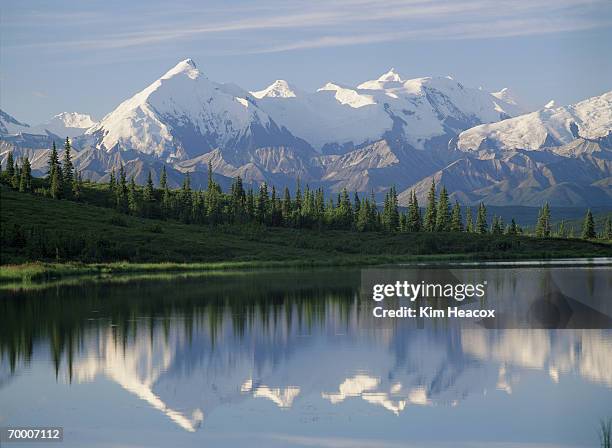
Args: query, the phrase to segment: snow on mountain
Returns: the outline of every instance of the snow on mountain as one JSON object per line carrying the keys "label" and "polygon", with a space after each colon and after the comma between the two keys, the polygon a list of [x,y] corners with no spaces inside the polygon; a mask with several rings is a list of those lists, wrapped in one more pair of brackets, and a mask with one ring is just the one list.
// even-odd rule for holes
{"label": "snow on mountain", "polygon": [[0,159],[4,159],[8,152],[16,148],[25,150],[27,156],[31,156],[31,154],[27,154],[29,150],[44,150],[50,148],[53,140],[62,140],[58,136],[43,129],[39,129],[23,122],[19,121],[4,111],[0,110],[0,153],[5,155],[0,155]]}
{"label": "snow on mountain", "polygon": [[0,135],[3,136],[11,135],[15,135],[19,134],[23,132],[32,132],[30,127],[27,123],[20,122],[12,116],[5,112],[0,109]]}
{"label": "snow on mountain", "polygon": [[84,134],[87,129],[97,124],[90,115],[73,112],[62,112],[62,113],[55,115],[51,120],[32,127],[32,133],[44,134],[49,132],[63,138],[68,137],[73,138]]}
{"label": "snow on mountain", "polygon": [[284,129],[279,128],[269,115],[259,108],[252,97],[247,92],[232,84],[221,84],[211,81],[199,70],[190,58],[180,62],[159,79],[143,90],[121,104],[97,125],[87,130],[87,134],[93,136],[97,147],[107,150],[113,149],[132,150],[166,160],[185,160],[208,152],[216,148],[231,151],[237,154],[257,147],[278,146],[307,146]]}
{"label": "snow on mountain", "polygon": [[0,110],[0,135],[5,136],[16,136],[20,134],[25,134],[56,137],[68,137],[72,138],[84,134],[87,128],[94,126],[96,123],[90,115],[73,112],[63,112],[55,116],[47,122],[32,126],[18,121],[13,117],[5,112]]}
{"label": "snow on mountain", "polygon": [[523,102],[513,91],[506,87],[499,91],[490,93],[491,95],[509,105],[514,106],[516,111],[523,113],[527,112]]}
{"label": "snow on mountain", "polygon": [[297,136],[307,141],[316,149],[344,147],[349,149],[385,138],[402,141],[418,149],[424,149],[443,140],[443,145],[460,132],[477,124],[495,122],[522,112],[516,103],[506,101],[503,96],[497,97],[484,91],[465,87],[451,78],[422,78],[405,80],[392,69],[377,79],[364,82],[355,87],[343,86],[329,82],[313,93],[298,93],[279,80],[262,91],[251,92],[257,99],[258,105]]}
{"label": "snow on mountain", "polygon": [[367,81],[357,86],[358,89],[373,90],[383,90],[386,88],[401,85],[402,81],[401,76],[397,73],[396,73],[394,68],[391,68],[388,72],[380,76],[378,79],[374,80]]}
{"label": "snow on mountain", "polygon": [[[31,127],[0,110],[0,162],[4,163],[11,150],[15,157],[28,156],[36,173],[45,171],[51,143],[71,136],[75,150],[74,164],[88,179],[103,181],[122,165],[140,184],[146,180],[149,170],[156,179],[165,164],[171,186],[179,185],[187,171],[195,188],[206,184],[206,173],[210,162],[220,183],[227,186],[236,175],[248,183],[266,182],[279,188],[295,185],[297,179],[335,193],[343,189],[375,195],[379,199],[394,185],[405,199],[411,189],[425,195],[432,177],[446,185],[462,203],[521,204],[538,205],[547,200],[554,205],[595,205],[607,202],[612,158],[612,92],[562,108],[550,103],[539,111],[523,114],[521,103],[508,88],[493,93],[466,87],[450,77],[404,78],[393,69],[355,87],[329,82],[313,92],[305,92],[279,79],[263,90],[248,92],[236,85],[210,81],[189,58],[176,65],[156,81],[120,105],[96,124],[89,115],[62,112],[47,123]],[[526,151],[545,147],[546,151]]]}
{"label": "snow on mountain", "polygon": [[578,138],[593,140],[604,139],[608,137],[612,131],[612,90],[602,95],[588,99],[572,105],[555,107],[549,103],[546,107],[537,111],[495,123],[477,126],[461,133],[457,140],[457,146],[460,150],[467,151],[482,149],[496,149],[505,150],[520,149],[535,150],[545,147],[555,147],[567,144]]}
{"label": "snow on mountain", "polygon": [[275,80],[271,85],[264,89],[260,91],[250,92],[253,96],[259,99],[266,97],[275,98],[273,97],[291,98],[296,97],[296,93],[294,91],[285,80]]}

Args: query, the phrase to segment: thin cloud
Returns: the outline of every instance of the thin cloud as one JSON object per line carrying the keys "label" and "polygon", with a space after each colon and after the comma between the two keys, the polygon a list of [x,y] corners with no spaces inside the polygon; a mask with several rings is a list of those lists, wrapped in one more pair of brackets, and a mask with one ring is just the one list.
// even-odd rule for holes
{"label": "thin cloud", "polygon": [[[229,35],[251,37],[245,38],[242,47],[232,53],[263,53],[382,42],[413,38],[456,39],[487,37],[504,37],[573,31],[607,26],[612,16],[612,3],[607,0],[558,0],[554,2],[547,0],[389,0],[384,2],[368,0],[338,0],[326,2],[260,2],[256,8],[250,7],[246,18],[227,20],[227,17],[245,16],[246,11],[242,8],[215,9],[202,12],[193,11],[193,17],[188,23],[174,18],[187,16],[179,8],[169,17],[160,17],[140,23],[136,20],[128,25],[122,21],[107,29],[127,28],[131,30],[109,34],[100,26],[100,34],[84,39],[76,38],[64,41],[34,42],[5,42],[5,47],[20,48],[43,48],[61,50],[115,50]],[[72,13],[86,23],[106,17],[90,13]],[[252,49],[252,41],[274,40],[276,44]],[[452,29],[456,23],[460,23],[460,29]],[[139,16],[134,10],[132,16]]]}
{"label": "thin cloud", "polygon": [[33,91],[31,92],[33,96],[38,98],[45,99],[49,97],[49,96],[46,92],[38,91]]}
{"label": "thin cloud", "polygon": [[425,29],[418,29],[400,32],[362,33],[344,36],[325,36],[269,46],[252,50],[248,53],[257,54],[281,52],[297,50],[379,43],[385,42],[415,40],[457,40],[513,37],[578,31],[612,26],[612,20],[597,22],[572,21],[537,19],[516,19],[514,20],[440,27]]}

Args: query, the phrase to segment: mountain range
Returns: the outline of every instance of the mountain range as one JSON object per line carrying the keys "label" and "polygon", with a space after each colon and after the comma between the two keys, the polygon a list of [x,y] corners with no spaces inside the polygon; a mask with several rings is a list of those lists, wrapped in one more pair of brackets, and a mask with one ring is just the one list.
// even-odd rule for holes
{"label": "mountain range", "polygon": [[3,164],[9,151],[29,156],[35,173],[44,173],[52,140],[60,144],[68,136],[75,149],[74,163],[86,178],[102,182],[123,163],[128,174],[142,184],[150,170],[156,179],[166,164],[171,185],[178,185],[189,172],[194,186],[204,186],[209,162],[217,178],[225,186],[237,175],[254,185],[265,181],[278,187],[294,187],[297,181],[335,193],[345,188],[381,198],[391,186],[395,186],[404,205],[413,189],[423,201],[432,180],[445,185],[453,198],[467,205],[482,202],[495,205],[541,205],[545,200],[556,206],[599,206],[612,205],[612,91],[568,106],[556,106],[553,101],[540,110],[529,112],[508,88],[493,93],[465,86],[450,77],[428,77],[405,80],[393,69],[374,80],[366,81],[354,87],[329,82],[314,92],[305,92],[280,79],[262,90],[249,92],[236,85],[211,81],[190,58],[178,64],[153,83],[118,106],[97,123],[87,114],[61,113],[42,125],[30,126],[1,111],[0,115],[0,160]]}

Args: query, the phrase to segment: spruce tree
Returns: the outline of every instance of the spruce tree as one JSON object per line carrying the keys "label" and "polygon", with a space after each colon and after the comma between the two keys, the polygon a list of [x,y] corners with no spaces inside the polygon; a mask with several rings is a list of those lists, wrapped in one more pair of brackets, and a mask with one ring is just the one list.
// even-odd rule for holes
{"label": "spruce tree", "polygon": [[50,185],[50,193],[52,198],[56,199],[60,199],[63,189],[61,174],[59,169],[56,168],[52,170]]}
{"label": "spruce tree", "polygon": [[582,229],[582,239],[592,239],[596,237],[595,227],[594,223],[594,219],[591,210],[589,209],[584,219]]}
{"label": "spruce tree", "polygon": [[536,236],[541,238],[545,237],[549,237],[551,232],[551,223],[550,208],[547,202],[540,210],[536,226]]}
{"label": "spruce tree", "polygon": [[499,216],[494,216],[493,219],[492,227],[491,232],[493,235],[499,235],[503,234],[503,222],[501,217]]}
{"label": "spruce tree", "polygon": [[459,204],[458,201],[456,201],[452,211],[451,224],[451,228],[449,229],[453,232],[462,232],[463,230],[463,225],[461,213],[461,209]]}
{"label": "spruce tree", "polygon": [[443,185],[439,196],[438,207],[436,214],[436,221],[435,230],[439,232],[448,232],[450,229],[450,221],[451,219],[449,209],[449,203],[448,194],[446,189]]}
{"label": "spruce tree", "polygon": [[264,224],[268,222],[269,212],[269,196],[267,183],[263,182],[260,186],[260,188],[256,203],[256,208],[255,213],[257,221],[261,224]]}
{"label": "spruce tree", "polygon": [[324,193],[322,188],[318,188],[315,197],[315,202],[314,206],[315,208],[315,217],[317,225],[319,226],[323,225],[324,216],[325,212],[325,202]]}
{"label": "spruce tree", "polygon": [[64,150],[63,165],[62,169],[63,175],[63,180],[64,186],[69,190],[72,186],[74,178],[74,167],[72,161],[71,150],[71,146],[68,136],[65,141]]}
{"label": "spruce tree", "polygon": [[249,188],[247,192],[246,201],[246,210],[248,218],[250,221],[254,221],[255,217],[255,198],[253,190],[253,188]]}
{"label": "spruce tree", "polygon": [[314,199],[311,193],[309,185],[307,184],[303,199],[303,203],[301,213],[302,224],[308,227],[312,224],[312,218],[314,206]]}
{"label": "spruce tree", "polygon": [[[190,213],[190,222],[196,224],[202,224],[204,215],[203,212],[203,206],[204,202],[200,192],[194,191],[192,195],[192,204],[191,202],[192,207]],[[143,196],[144,199],[144,193]]]}
{"label": "spruce tree", "polygon": [[72,187],[72,196],[76,201],[80,200],[82,193],[82,182],[83,184],[81,172],[75,171],[74,176]]}
{"label": "spruce tree", "polygon": [[604,225],[604,230],[602,236],[604,239],[608,240],[612,240],[612,218],[608,216]]}
{"label": "spruce tree", "polygon": [[612,217],[608,216],[605,221],[603,236],[605,238],[603,239],[612,240]]}
{"label": "spruce tree", "polygon": [[128,210],[131,215],[137,216],[139,212],[139,203],[135,181],[134,176],[132,176],[129,183],[128,194]]}
{"label": "spruce tree", "polygon": [[209,160],[208,165],[208,181],[207,190],[210,191],[214,189],[215,185],[214,186],[215,183],[213,177],[213,171],[212,164]]}
{"label": "spruce tree", "polygon": [[428,202],[425,214],[424,221],[424,231],[431,232],[435,231],[436,225],[436,218],[437,208],[436,199],[435,180],[432,179],[432,183],[427,198]]}
{"label": "spruce tree", "polygon": [[23,159],[20,178],[19,189],[20,192],[30,192],[32,189],[32,185],[31,166],[28,158],[24,157]]}
{"label": "spruce tree", "polygon": [[11,181],[15,171],[13,153],[11,150],[8,154],[7,158],[6,169],[6,179],[7,177],[9,184]]}
{"label": "spruce tree", "polygon": [[506,233],[508,234],[506,235],[513,235],[511,236],[517,235],[518,231],[516,223],[514,217],[513,219],[512,217],[511,222]]}
{"label": "spruce tree", "polygon": [[150,203],[154,201],[154,185],[153,183],[151,171],[149,170],[148,172],[147,181],[143,191],[143,201],[146,203]]}
{"label": "spruce tree", "polygon": [[192,210],[192,204],[193,200],[189,173],[186,173],[183,182],[179,197],[179,217],[181,221],[189,224]]}
{"label": "spruce tree", "polygon": [[231,220],[236,223],[241,223],[245,220],[246,216],[246,194],[244,190],[242,180],[240,176],[237,176],[232,183],[231,188],[230,198]]}
{"label": "spruce tree", "polygon": [[408,230],[408,214],[407,212],[405,213],[400,213],[399,226],[399,231],[402,232],[407,232]]}
{"label": "spruce tree", "polygon": [[389,230],[388,220],[389,214],[390,203],[389,198],[389,193],[387,192],[384,199],[383,204],[382,220],[385,230]]}
{"label": "spruce tree", "polygon": [[59,177],[63,179],[63,175],[62,173],[56,146],[55,142],[52,143],[52,148],[49,159],[48,170],[48,180],[52,180],[54,170],[58,170]]}
{"label": "spruce tree", "polygon": [[337,223],[340,228],[350,229],[353,219],[353,210],[347,190],[344,188],[341,193],[340,198],[337,209],[336,208]]}
{"label": "spruce tree", "polygon": [[15,167],[13,175],[11,179],[11,185],[13,189],[19,189],[21,177],[21,168],[17,165],[19,164],[15,164]]}
{"label": "spruce tree", "polygon": [[484,204],[480,202],[478,210],[476,224],[476,229],[477,233],[484,234],[488,233],[487,215],[486,208]]}
{"label": "spruce tree", "polygon": [[275,186],[273,184],[272,189],[272,193],[270,201],[270,224],[273,226],[278,226],[282,225],[282,207],[280,199],[277,194]]}
{"label": "spruce tree", "polygon": [[370,197],[370,201],[368,225],[371,230],[377,230],[381,228],[381,221],[376,202],[375,197],[373,190],[372,189]]}
{"label": "spruce tree", "polygon": [[292,215],[292,202],[290,192],[288,188],[289,187],[285,187],[283,196],[282,207],[282,211],[281,211],[284,224],[287,226],[291,225]]}
{"label": "spruce tree", "polygon": [[392,231],[398,231],[400,223],[399,220],[399,215],[398,198],[397,191],[395,186],[392,186],[390,193],[390,218],[389,216],[390,227]]}
{"label": "spruce tree", "polygon": [[407,222],[407,230],[411,232],[417,232],[421,231],[421,219],[420,210],[416,194],[413,190],[410,195],[410,199],[409,206]]}
{"label": "spruce tree", "polygon": [[466,213],[466,232],[470,233],[474,233],[475,229],[473,220],[471,207],[468,207]]}
{"label": "spruce tree", "polygon": [[369,201],[366,197],[363,201],[361,201],[359,212],[357,213],[356,220],[356,229],[361,232],[369,230],[368,226],[369,224]]}
{"label": "spruce tree", "polygon": [[115,195],[116,185],[116,181],[115,172],[113,168],[109,176],[109,189],[110,193],[114,196]]}
{"label": "spruce tree", "polygon": [[353,203],[354,211],[354,216],[356,217],[358,214],[360,209],[361,203],[361,201],[357,192],[355,192],[354,195]]}
{"label": "spruce tree", "polygon": [[168,186],[167,182],[164,182],[164,186],[162,191],[161,206],[161,210],[162,218],[167,219],[171,217],[172,213],[172,195]]}
{"label": "spruce tree", "polygon": [[561,222],[559,223],[557,231],[556,236],[562,238],[566,238],[567,236],[567,232],[566,227],[565,220],[561,220]]}
{"label": "spruce tree", "polygon": [[119,212],[126,213],[128,212],[128,188],[125,171],[123,164],[120,167],[118,185],[116,191],[116,207]]}
{"label": "spruce tree", "polygon": [[335,209],[333,199],[330,197],[327,202],[325,209],[324,216],[324,220],[327,226],[332,227],[335,225]]}
{"label": "spruce tree", "polygon": [[383,209],[382,220],[385,230],[390,231],[397,231],[399,227],[399,214],[398,207],[397,194],[394,186],[386,193],[385,197]]}
{"label": "spruce tree", "polygon": [[[161,174],[159,180],[159,188],[164,191],[167,187],[167,174],[165,165],[163,165]],[[209,169],[211,170],[210,166],[209,164]],[[209,183],[210,185],[210,181],[209,179]]]}

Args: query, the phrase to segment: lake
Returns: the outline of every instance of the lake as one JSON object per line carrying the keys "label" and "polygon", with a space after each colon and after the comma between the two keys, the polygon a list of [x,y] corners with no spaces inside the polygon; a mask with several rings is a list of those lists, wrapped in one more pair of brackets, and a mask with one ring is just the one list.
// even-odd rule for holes
{"label": "lake", "polygon": [[[0,301],[0,426],[63,426],[64,441],[49,446],[82,446],[161,447],[175,446],[238,447],[506,447],[599,446],[598,426],[601,419],[612,417],[612,330],[608,318],[612,313],[612,268],[608,261],[597,265],[578,263],[571,267],[554,264],[444,266],[457,279],[488,280],[486,306],[499,309],[510,318],[487,325],[479,321],[466,326],[450,320],[398,321],[372,325],[370,302],[363,299],[361,269],[276,270],[61,280],[24,288],[4,287]],[[533,314],[554,295],[575,311],[568,319],[524,321],[526,308]],[[432,267],[402,267],[414,272]],[[484,306],[467,302],[464,307]]]}

